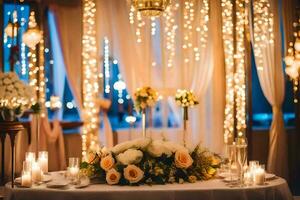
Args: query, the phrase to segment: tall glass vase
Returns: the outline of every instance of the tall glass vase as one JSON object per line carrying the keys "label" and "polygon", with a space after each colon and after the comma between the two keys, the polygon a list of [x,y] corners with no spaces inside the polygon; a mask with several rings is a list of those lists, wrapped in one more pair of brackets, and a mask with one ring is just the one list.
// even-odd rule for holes
{"label": "tall glass vase", "polygon": [[142,109],[142,133],[144,139],[146,136],[146,109]]}
{"label": "tall glass vase", "polygon": [[187,135],[187,131],[188,117],[188,107],[183,107],[183,145],[186,146]]}
{"label": "tall glass vase", "polygon": [[39,150],[39,146],[40,130],[40,114],[38,113],[35,113],[33,114],[34,118],[35,122],[36,120],[35,127],[36,130],[35,141],[36,139],[35,144],[36,142],[35,151],[36,155],[38,155]]}

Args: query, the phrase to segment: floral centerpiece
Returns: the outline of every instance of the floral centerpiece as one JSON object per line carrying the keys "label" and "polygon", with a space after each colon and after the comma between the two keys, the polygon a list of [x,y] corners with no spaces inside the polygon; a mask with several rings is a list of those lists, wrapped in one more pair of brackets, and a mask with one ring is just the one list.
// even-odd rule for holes
{"label": "floral centerpiece", "polygon": [[138,88],[134,94],[135,110],[136,108],[137,112],[141,112],[142,114],[142,119],[143,137],[147,136],[146,135],[146,109],[154,106],[158,99],[158,93],[152,88],[147,86],[147,87]]}
{"label": "floral centerpiece", "polygon": [[117,184],[122,185],[159,184],[191,182],[195,182],[198,180],[206,180],[211,178],[216,174],[216,170],[219,166],[221,162],[220,157],[198,146],[193,149],[191,148],[187,148],[179,144],[170,141],[156,140],[152,140],[148,138],[145,138],[121,143],[110,149],[103,148],[100,153],[89,153],[89,161],[81,163],[81,172],[91,177],[111,185]]}
{"label": "floral centerpiece", "polygon": [[188,120],[188,108],[198,104],[200,103],[196,100],[196,97],[193,92],[194,91],[182,90],[178,89],[176,94],[175,96],[175,100],[177,104],[183,108],[183,129],[184,127],[183,142],[185,146],[186,140],[187,122]]}
{"label": "floral centerpiece", "polygon": [[29,109],[34,101],[34,93],[32,88],[21,81],[18,77],[14,72],[10,72],[8,73],[0,73],[0,110],[1,114],[0,117],[0,121],[14,121],[19,117],[22,115],[25,110]]}

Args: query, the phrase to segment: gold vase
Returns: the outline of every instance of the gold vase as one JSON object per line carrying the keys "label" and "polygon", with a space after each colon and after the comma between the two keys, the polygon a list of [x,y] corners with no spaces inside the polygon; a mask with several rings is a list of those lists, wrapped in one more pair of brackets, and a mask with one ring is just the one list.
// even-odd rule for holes
{"label": "gold vase", "polygon": [[144,139],[146,136],[146,109],[142,109],[142,133]]}
{"label": "gold vase", "polygon": [[186,145],[187,129],[188,117],[188,107],[183,107],[183,143],[185,147]]}

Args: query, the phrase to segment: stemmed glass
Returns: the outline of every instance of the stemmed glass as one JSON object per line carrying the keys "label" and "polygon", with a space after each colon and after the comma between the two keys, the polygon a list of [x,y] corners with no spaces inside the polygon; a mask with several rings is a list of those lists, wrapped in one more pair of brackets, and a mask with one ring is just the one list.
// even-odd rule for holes
{"label": "stemmed glass", "polygon": [[232,176],[233,172],[232,171],[232,167],[235,162],[236,158],[236,146],[234,142],[233,143],[233,144],[228,145],[227,152],[228,150],[227,154],[228,152],[229,169],[230,177],[231,183],[232,181]]}
{"label": "stemmed glass", "polygon": [[244,179],[244,166],[246,162],[247,158],[247,139],[243,137],[238,137],[240,138],[236,138],[236,156],[237,164],[239,165],[240,181],[240,186],[243,187]]}

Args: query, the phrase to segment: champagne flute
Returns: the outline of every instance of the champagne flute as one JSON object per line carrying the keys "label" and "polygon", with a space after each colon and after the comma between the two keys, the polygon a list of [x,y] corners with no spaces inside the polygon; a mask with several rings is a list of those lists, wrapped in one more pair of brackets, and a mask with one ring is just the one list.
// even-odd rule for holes
{"label": "champagne flute", "polygon": [[236,153],[236,149],[235,142],[233,142],[233,144],[228,145],[228,153],[227,151],[228,155],[229,167],[230,179],[232,182],[232,166],[234,162],[235,164]]}
{"label": "champagne flute", "polygon": [[240,185],[242,188],[243,184],[244,180],[243,181],[244,170],[244,166],[247,159],[247,139],[242,137],[238,137],[240,138],[236,138],[236,156],[237,164],[239,165],[240,179]]}

